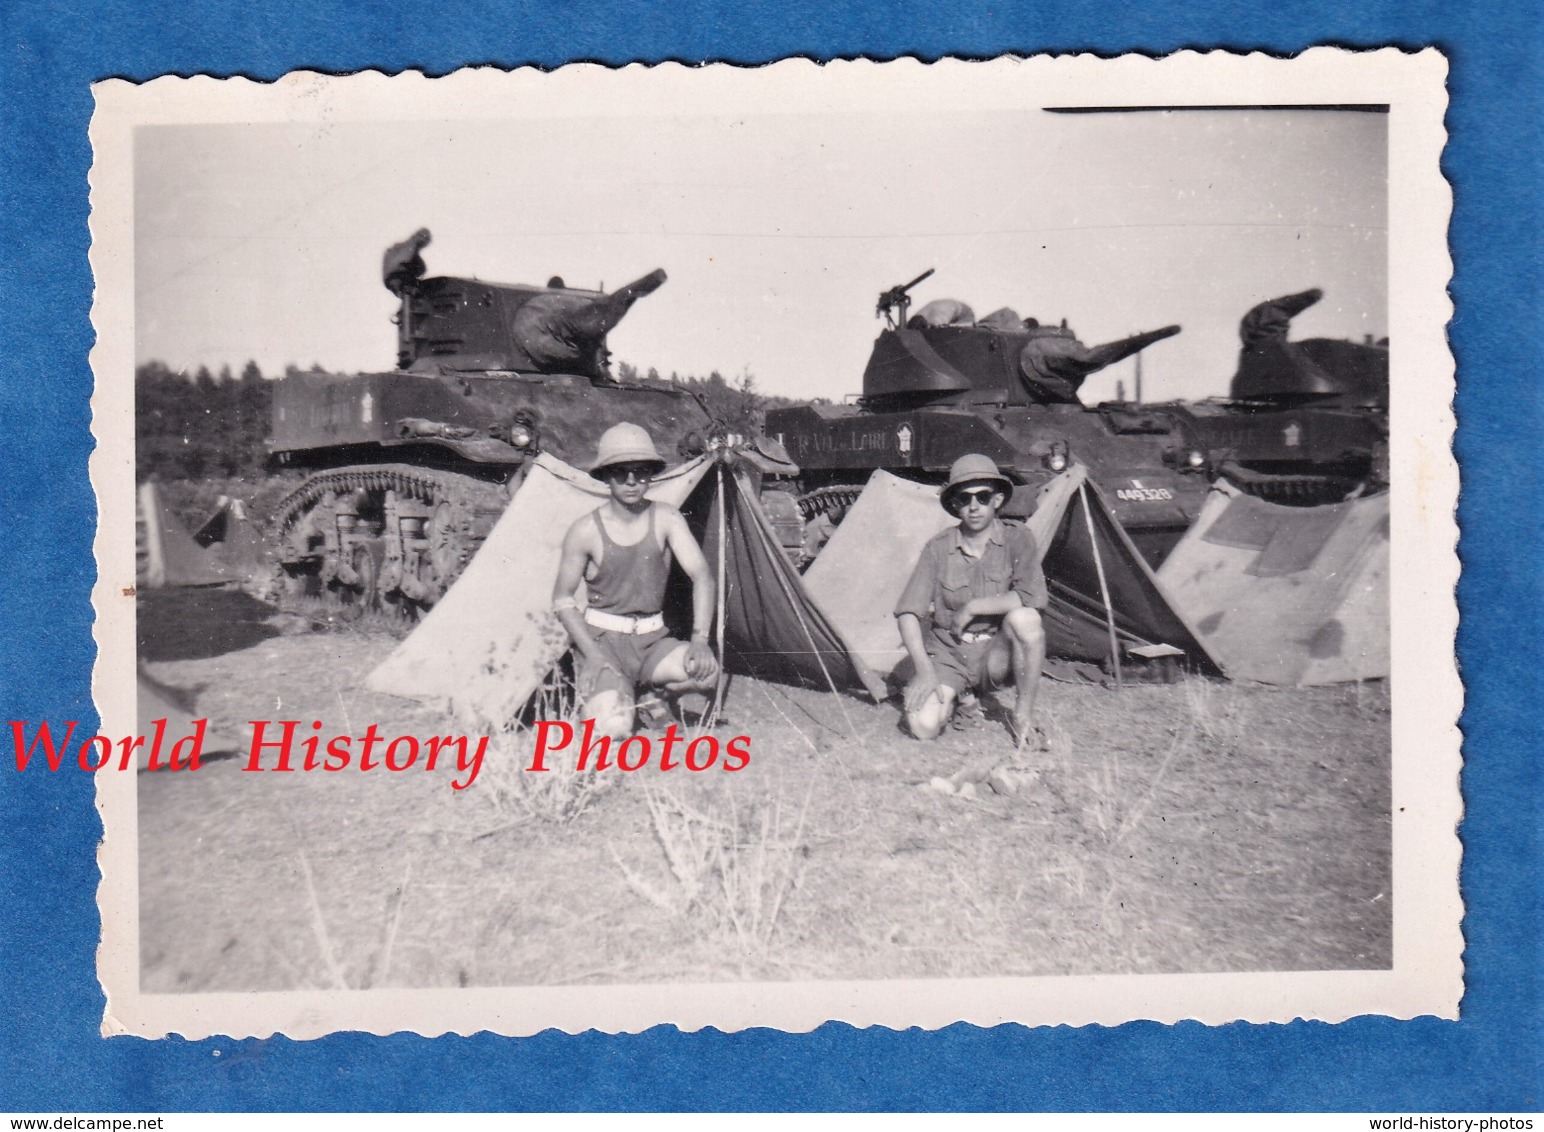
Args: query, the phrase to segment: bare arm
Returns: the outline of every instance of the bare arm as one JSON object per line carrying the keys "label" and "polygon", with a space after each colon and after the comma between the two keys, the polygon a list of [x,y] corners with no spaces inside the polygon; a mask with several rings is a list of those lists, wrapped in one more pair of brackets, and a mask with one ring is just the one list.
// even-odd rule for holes
{"label": "bare arm", "polygon": [[1001,616],[1021,607],[1024,603],[1018,593],[1011,591],[1001,595],[971,599],[956,614],[953,626],[956,636],[963,634],[969,623],[979,617]]}
{"label": "bare arm", "polygon": [[589,660],[597,664],[610,663],[604,651],[600,648],[577,606],[575,599],[578,587],[585,570],[594,556],[594,534],[587,516],[572,526],[565,537],[553,592],[553,606],[555,614],[567,632],[575,647]]}

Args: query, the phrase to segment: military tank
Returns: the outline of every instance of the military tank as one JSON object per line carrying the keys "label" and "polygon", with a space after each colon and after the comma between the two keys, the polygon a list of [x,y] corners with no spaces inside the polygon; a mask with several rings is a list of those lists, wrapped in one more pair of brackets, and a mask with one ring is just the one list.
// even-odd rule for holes
{"label": "military tank", "polygon": [[887,322],[874,344],[855,403],[808,405],[769,411],[764,431],[782,443],[803,474],[781,501],[773,491],[763,495],[786,543],[807,558],[814,548],[806,537],[810,524],[827,524],[853,501],[872,472],[879,468],[917,481],[942,483],[953,460],[974,451],[990,456],[1017,485],[1004,513],[1011,516],[1028,514],[1037,488],[1076,461],[1086,465],[1135,543],[1156,567],[1197,516],[1213,474],[1210,456],[1194,431],[1195,414],[1124,402],[1085,406],[1078,395],[1085,378],[1180,331],[1175,325],[1092,347],[1083,344],[1066,324],[1044,325],[1004,307],[978,320],[966,303],[939,299],[910,314],[911,291],[934,273],[930,271],[880,294],[875,313]]}
{"label": "military tank", "polygon": [[294,373],[276,382],[270,443],[272,464],[305,474],[274,510],[270,526],[278,589],[341,606],[383,610],[411,618],[434,603],[453,583],[496,521],[536,455],[543,451],[582,466],[592,459],[602,431],[621,420],[647,427],[662,452],[686,458],[705,450],[712,421],[704,405],[690,392],[666,386],[614,381],[605,339],[636,301],[661,287],[667,276],[658,270],[610,293],[571,287],[555,276],[544,286],[487,283],[470,277],[428,277],[421,253],[432,237],[422,229],[384,254],[383,283],[398,299],[398,368],[390,373]]}
{"label": "military tank", "polygon": [[1288,340],[1292,319],[1322,299],[1322,291],[1313,289],[1263,302],[1246,313],[1240,324],[1241,352],[1227,398],[1161,407],[1187,422],[1219,473],[1247,492],[1280,504],[1313,506],[1388,487],[1389,341],[1353,341],[1330,339]]}

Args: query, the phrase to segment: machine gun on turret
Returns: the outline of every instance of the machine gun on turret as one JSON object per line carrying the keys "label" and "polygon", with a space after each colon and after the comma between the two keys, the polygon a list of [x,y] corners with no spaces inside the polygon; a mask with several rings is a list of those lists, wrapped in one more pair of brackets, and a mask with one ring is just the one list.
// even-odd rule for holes
{"label": "machine gun on turret", "polygon": [[[880,294],[876,307],[876,317],[884,317],[891,330],[906,325],[911,301],[909,292],[934,274],[935,269],[930,268],[908,283],[897,285]],[[898,318],[891,312],[898,308],[899,312]]]}

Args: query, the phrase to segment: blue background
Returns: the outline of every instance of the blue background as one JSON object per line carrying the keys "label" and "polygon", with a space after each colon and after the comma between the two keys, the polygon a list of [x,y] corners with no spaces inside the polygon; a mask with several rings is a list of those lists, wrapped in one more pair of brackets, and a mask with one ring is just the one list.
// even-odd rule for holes
{"label": "blue background", "polygon": [[1460,364],[1458,450],[1464,471],[1460,657],[1467,686],[1464,857],[1468,983],[1461,1022],[1362,1020],[1338,1025],[1020,1029],[869,1032],[831,1024],[810,1035],[651,1032],[637,1037],[547,1034],[529,1039],[334,1036],[317,1042],[99,1039],[102,999],[94,976],[97,819],[88,775],[0,774],[0,1110],[858,1108],[1517,1110],[1537,1108],[1540,1082],[1539,685],[1539,462],[1541,359],[1539,263],[1541,7],[1536,3],[1166,4],[995,3],[991,5],[819,3],[539,3],[335,4],[324,0],[103,3],[11,1],[0,7],[0,700],[6,719],[95,720],[90,703],[93,499],[87,478],[91,275],[87,267],[90,81],[200,73],[271,79],[293,69],[446,72],[468,64],[556,66],[572,60],[765,62],[792,55],[879,58],[1091,50],[1104,54],[1216,47],[1290,53],[1314,44],[1440,46],[1451,59],[1448,173],[1456,189],[1452,338]]}

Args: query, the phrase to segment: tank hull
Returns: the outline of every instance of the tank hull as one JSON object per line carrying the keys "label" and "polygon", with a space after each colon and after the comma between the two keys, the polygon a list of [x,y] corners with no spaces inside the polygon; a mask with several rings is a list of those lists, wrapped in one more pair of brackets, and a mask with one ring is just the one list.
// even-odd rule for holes
{"label": "tank hull", "polygon": [[1250,403],[1199,404],[1167,406],[1175,415],[1184,417],[1220,472],[1248,492],[1276,503],[1310,506],[1340,501],[1350,493],[1380,490],[1388,484],[1387,410],[1305,404],[1290,406]]}
{"label": "tank hull", "polygon": [[432,375],[402,372],[346,375],[303,373],[282,378],[275,389],[271,445],[274,462],[312,473],[277,508],[272,526],[276,589],[292,598],[305,597],[350,614],[378,610],[407,621],[415,618],[452,586],[501,514],[531,458],[543,451],[583,468],[594,459],[600,435],[613,424],[627,420],[647,428],[662,453],[682,460],[701,449],[712,422],[699,402],[685,391],[659,387],[596,383],[579,376],[472,372]]}
{"label": "tank hull", "polygon": [[987,455],[1019,485],[1005,510],[1008,515],[1027,515],[1039,487],[1071,461],[1085,464],[1110,501],[1118,519],[1153,566],[1158,565],[1200,512],[1210,482],[1204,466],[1193,468],[1187,460],[1195,445],[1182,420],[1169,413],[1136,406],[1112,405],[1091,409],[1073,405],[1055,405],[954,408],[929,407],[883,412],[848,406],[819,405],[775,410],[767,414],[765,432],[781,442],[803,471],[801,488],[816,500],[834,498],[830,488],[841,484],[859,488],[876,469],[924,482],[943,484],[952,461],[971,452]]}
{"label": "tank hull", "polygon": [[[663,450],[684,456],[683,445],[694,432],[700,440],[708,415],[690,394],[667,388],[615,383],[600,385],[576,375],[533,375],[471,371],[432,376],[400,372],[345,375],[300,372],[281,379],[275,389],[270,450],[281,463],[334,463],[333,455],[368,444],[392,451],[388,459],[403,460],[414,450],[450,454],[436,458],[511,469],[520,467],[536,450],[546,451],[569,463],[584,467],[593,459],[601,432],[621,420],[633,421],[649,430]],[[531,439],[521,446],[510,439],[520,425]]]}

